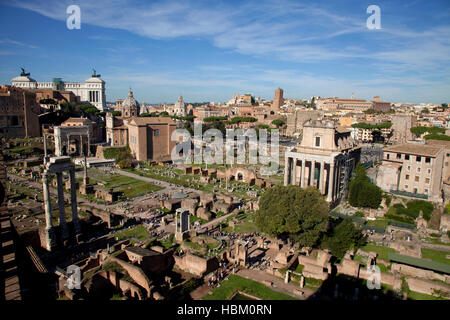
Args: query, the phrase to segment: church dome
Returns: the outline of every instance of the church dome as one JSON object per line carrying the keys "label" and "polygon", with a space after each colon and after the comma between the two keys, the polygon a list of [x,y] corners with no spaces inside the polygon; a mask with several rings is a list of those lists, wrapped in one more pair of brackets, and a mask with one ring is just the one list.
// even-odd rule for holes
{"label": "church dome", "polygon": [[132,90],[130,88],[127,98],[121,103],[122,107],[138,107],[139,105],[138,101],[134,98]]}

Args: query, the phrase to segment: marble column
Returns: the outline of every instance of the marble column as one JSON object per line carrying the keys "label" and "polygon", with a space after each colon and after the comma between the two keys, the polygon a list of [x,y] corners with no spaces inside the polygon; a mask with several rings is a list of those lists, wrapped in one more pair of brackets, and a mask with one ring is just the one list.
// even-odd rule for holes
{"label": "marble column", "polygon": [[336,175],[335,181],[336,179],[335,185],[335,189],[334,198],[337,200],[339,198],[339,194],[340,178],[339,180],[340,172],[340,165],[337,161],[335,169]]}
{"label": "marble column", "polygon": [[291,165],[291,185],[295,185],[296,175],[296,164],[297,158],[292,158]]}
{"label": "marble column", "polygon": [[75,233],[75,235],[79,234],[81,230],[80,227],[80,223],[78,218],[77,209],[76,181],[75,174],[75,170],[73,167],[69,172],[70,177],[71,193],[71,201],[72,217],[72,221]]}
{"label": "marble column", "polygon": [[43,177],[43,196],[45,212],[46,228],[45,227],[46,237],[46,242],[47,250],[51,250],[55,243],[53,225],[51,213],[51,201],[49,185],[49,179],[47,171],[44,170]]}
{"label": "marble column", "polygon": [[284,179],[284,185],[287,186],[289,182],[289,157],[286,156],[285,158],[285,162]]}
{"label": "marble column", "polygon": [[63,181],[63,176],[62,172],[58,172],[57,174],[56,172],[57,180],[58,201],[59,213],[59,223],[61,230],[61,236],[63,241],[69,238],[68,232],[68,228],[66,223],[65,210],[64,198]]}
{"label": "marble column", "polygon": [[316,161],[314,160],[312,160],[311,163],[310,177],[310,181],[309,185],[311,186],[315,186],[315,167]]}
{"label": "marble column", "polygon": [[90,135],[88,132],[87,139],[87,147],[88,145],[87,156],[89,157],[91,156],[90,147]]}
{"label": "marble column", "polygon": [[319,189],[322,194],[324,194],[324,165],[325,165],[324,161],[321,161],[320,164],[320,168],[319,185]]}
{"label": "marble column", "polygon": [[305,186],[305,174],[306,160],[304,159],[302,159],[301,174],[301,179],[300,184],[301,188],[304,188]]}
{"label": "marble column", "polygon": [[330,163],[330,166],[328,174],[329,179],[328,184],[327,200],[328,202],[332,202],[334,200],[333,193],[333,187],[334,169],[334,162]]}

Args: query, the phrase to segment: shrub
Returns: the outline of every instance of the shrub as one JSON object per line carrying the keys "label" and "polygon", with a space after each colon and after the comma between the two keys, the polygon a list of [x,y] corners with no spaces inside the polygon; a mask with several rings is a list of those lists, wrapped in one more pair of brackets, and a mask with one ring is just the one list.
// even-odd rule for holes
{"label": "shrub", "polygon": [[351,205],[357,207],[361,207],[378,208],[381,202],[382,197],[382,193],[381,189],[369,181],[366,174],[366,169],[359,163],[355,169],[355,176],[352,180],[349,185],[349,196],[348,200]]}
{"label": "shrub", "polygon": [[388,195],[385,195],[385,201],[386,207],[389,207],[391,203],[392,199],[392,197]]}
{"label": "shrub", "polygon": [[347,250],[358,247],[362,246],[365,242],[361,232],[354,224],[351,219],[348,218],[344,220],[325,236],[321,246],[330,249],[331,253],[338,258],[342,258]]}

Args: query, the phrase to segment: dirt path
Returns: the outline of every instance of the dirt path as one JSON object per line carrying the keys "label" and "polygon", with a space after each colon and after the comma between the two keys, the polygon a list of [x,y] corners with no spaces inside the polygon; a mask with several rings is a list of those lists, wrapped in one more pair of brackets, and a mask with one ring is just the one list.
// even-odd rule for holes
{"label": "dirt path", "polygon": [[[273,287],[268,287],[271,289],[293,297],[297,299],[301,299],[302,300],[306,299],[311,296],[315,292],[313,290],[306,288],[301,288],[297,285],[291,282],[286,284],[283,280],[277,277],[260,270],[240,269],[236,274],[245,278],[256,281],[261,283],[264,281],[269,281],[273,283]],[[294,294],[295,290],[300,290],[303,292],[303,296],[301,296],[295,293]]]}

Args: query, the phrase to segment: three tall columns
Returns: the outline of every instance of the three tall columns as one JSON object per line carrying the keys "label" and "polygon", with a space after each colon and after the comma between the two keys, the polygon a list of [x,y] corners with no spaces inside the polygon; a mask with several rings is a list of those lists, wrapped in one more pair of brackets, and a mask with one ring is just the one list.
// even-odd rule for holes
{"label": "three tall columns", "polygon": [[[46,225],[45,229],[46,233],[46,242],[47,250],[51,251],[56,246],[55,232],[51,213],[52,211],[49,182],[49,172],[44,168],[43,179],[43,193],[45,212]],[[69,238],[69,229],[66,221],[64,192],[63,187],[63,171],[49,171],[55,173],[56,173],[57,185],[57,191],[59,215],[59,224],[61,231],[61,240],[64,245],[66,245]],[[77,242],[80,234],[81,229],[77,211],[76,183],[75,174],[75,167],[64,168],[69,171],[70,183],[71,200],[72,222],[74,230],[74,235]]]}

